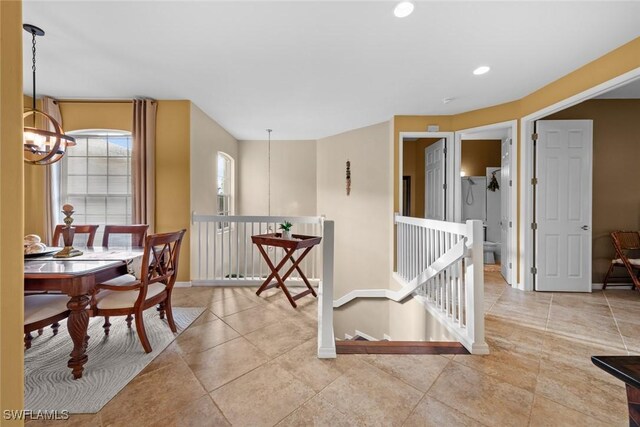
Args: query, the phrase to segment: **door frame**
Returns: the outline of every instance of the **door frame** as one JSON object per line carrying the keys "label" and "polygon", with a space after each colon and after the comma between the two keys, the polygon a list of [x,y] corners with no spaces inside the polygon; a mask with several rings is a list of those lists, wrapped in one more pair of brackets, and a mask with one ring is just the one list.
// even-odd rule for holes
{"label": "door frame", "polygon": [[453,198],[454,194],[454,181],[453,168],[454,164],[453,160],[455,149],[451,146],[455,145],[454,140],[455,132],[399,132],[399,152],[398,156],[399,166],[398,170],[399,180],[399,186],[398,190],[399,200],[398,206],[402,208],[402,188],[403,166],[403,152],[404,138],[437,138],[439,139],[446,138],[447,142],[447,150],[445,162],[446,171],[445,172],[445,182],[447,186],[445,192],[445,207],[446,221],[451,221],[454,216]]}
{"label": "door frame", "polygon": [[462,218],[462,191],[461,193],[462,180],[460,175],[461,165],[461,143],[463,134],[475,133],[493,130],[499,130],[510,129],[512,142],[510,156],[510,172],[512,185],[509,189],[510,202],[509,205],[509,216],[512,222],[512,226],[509,233],[509,245],[511,249],[511,256],[507,261],[513,263],[507,281],[515,288],[522,289],[521,282],[517,280],[518,256],[518,248],[517,244],[518,232],[518,217],[517,190],[520,175],[518,169],[518,145],[517,141],[518,133],[518,120],[511,120],[467,129],[465,129],[455,132],[454,162],[453,169],[455,186],[453,199],[454,205],[454,217],[456,222],[460,222]]}
{"label": "door frame", "polygon": [[523,173],[519,188],[520,198],[520,214],[519,218],[520,240],[519,252],[520,256],[519,284],[525,291],[533,291],[535,282],[532,270],[534,266],[534,255],[533,251],[534,233],[531,227],[534,218],[533,187],[531,183],[533,176],[533,142],[532,137],[535,121],[580,103],[640,78],[640,67],[630,71],[542,109],[529,114],[520,119],[521,164]]}

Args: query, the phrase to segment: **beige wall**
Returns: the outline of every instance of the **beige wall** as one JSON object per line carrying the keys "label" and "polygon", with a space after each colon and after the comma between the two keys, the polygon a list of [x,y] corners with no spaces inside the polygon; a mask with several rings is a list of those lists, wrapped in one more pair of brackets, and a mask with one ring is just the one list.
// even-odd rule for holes
{"label": "beige wall", "polygon": [[600,100],[590,100],[545,118],[550,120],[555,119],[593,119],[593,221],[592,225],[593,235],[593,283],[602,283],[614,253],[609,232],[617,230],[640,230],[640,169],[637,164],[640,159],[640,100],[634,99],[621,100],[604,99]]}
{"label": "beige wall", "polygon": [[501,167],[501,152],[502,146],[500,140],[462,140],[461,145],[461,170],[465,171],[467,176],[486,176],[486,167]]}
{"label": "beige wall", "polygon": [[403,141],[403,176],[407,176],[411,177],[410,199],[410,216],[414,217],[425,218],[425,148],[440,140],[439,138],[421,138],[414,141]]}
{"label": "beige wall", "polygon": [[[392,179],[391,174],[392,166],[389,121],[318,140],[317,146],[317,181],[318,211],[335,221],[335,251],[334,294],[336,299],[354,289],[373,288],[389,288],[392,255],[389,249],[392,245]],[[348,317],[365,322],[368,329],[361,331],[379,338],[388,331],[388,304],[383,301],[356,301],[336,311],[336,333],[338,337],[348,326],[342,326]],[[347,197],[345,171],[347,159],[351,161],[351,194]],[[355,323],[350,333],[358,327]]]}
{"label": "beige wall", "polygon": [[[1,146],[0,155],[0,403],[0,410],[16,410],[23,409],[24,384],[23,373],[23,259],[22,248],[24,199],[23,184],[22,115],[23,102],[22,89],[22,1],[2,1],[0,5],[0,142]],[[4,425],[22,425],[23,421],[7,421],[3,419],[0,423]]]}
{"label": "beige wall", "polygon": [[269,210],[269,192],[271,196],[271,215],[296,216],[313,216],[318,215],[316,196],[316,140],[305,140],[295,141],[271,141],[271,166],[270,193],[269,189],[269,164],[268,141],[239,141],[239,186],[238,190],[240,215],[267,215]]}

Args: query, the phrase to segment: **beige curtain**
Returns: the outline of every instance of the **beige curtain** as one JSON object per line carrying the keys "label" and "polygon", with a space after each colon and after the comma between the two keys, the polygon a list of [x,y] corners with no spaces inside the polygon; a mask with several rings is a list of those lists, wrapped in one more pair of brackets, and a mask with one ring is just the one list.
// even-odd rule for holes
{"label": "beige curtain", "polygon": [[132,134],[133,140],[132,164],[133,184],[133,222],[137,224],[149,224],[149,233],[154,233],[155,229],[155,144],[157,102],[153,100],[143,99],[135,99],[133,113],[133,130]]}
{"label": "beige curtain", "polygon": [[[61,175],[60,170],[61,166],[61,162],[57,162],[53,164],[45,166],[45,214],[44,216],[45,224],[44,228],[45,232],[44,240],[54,246],[58,243],[52,241],[54,228],[58,221],[58,213],[60,210],[60,195]],[[45,96],[42,100],[41,110],[45,113],[51,116],[63,127],[62,117],[58,103],[55,99]],[[48,123],[49,131],[55,131],[52,125]]]}

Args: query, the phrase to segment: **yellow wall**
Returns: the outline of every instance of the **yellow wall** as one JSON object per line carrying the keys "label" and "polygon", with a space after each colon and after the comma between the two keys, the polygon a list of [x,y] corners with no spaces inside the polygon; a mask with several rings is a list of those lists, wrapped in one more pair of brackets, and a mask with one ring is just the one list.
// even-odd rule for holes
{"label": "yellow wall", "polygon": [[[23,104],[22,89],[22,3],[18,1],[7,2],[0,3],[0,195],[0,369],[0,410],[18,410],[23,408],[24,387],[23,382],[23,260],[22,249],[23,211],[24,207],[23,192],[22,109]],[[3,425],[22,425],[22,421],[2,421]]]}
{"label": "yellow wall", "polygon": [[[490,107],[450,116],[394,116],[394,211],[399,211],[398,182],[398,137],[400,132],[415,131],[425,131],[428,124],[439,124],[441,131],[449,131],[460,130],[517,119],[519,120],[526,116],[619,76],[640,67],[640,36],[626,44],[591,62],[559,79],[541,88],[521,99]],[[519,220],[520,200],[521,195],[518,188],[517,195],[518,217],[517,225],[518,229],[518,238],[517,247],[520,248],[520,229],[521,225]],[[520,129],[516,141],[518,145],[518,156],[517,161],[520,166],[522,147],[520,139]],[[521,168],[518,168],[518,179],[521,179]],[[520,267],[518,264],[518,276]]]}
{"label": "yellow wall", "polygon": [[156,136],[156,203],[155,220],[157,232],[166,232],[187,229],[181,248],[178,277],[177,281],[190,281],[190,275],[190,164],[190,121],[191,101],[158,101]]}
{"label": "yellow wall", "polygon": [[486,168],[491,167],[500,167],[501,163],[501,150],[502,146],[500,140],[461,140],[461,170],[465,171],[467,176],[486,176]]}
{"label": "yellow wall", "polygon": [[[190,115],[191,101],[158,101],[158,107],[156,131],[156,208],[155,219],[157,232],[175,231],[183,228],[190,229],[190,203],[189,199],[190,187]],[[129,102],[69,102],[61,101],[60,106],[64,130],[69,131],[89,129],[114,129],[132,131],[133,104]],[[25,167],[25,233],[33,233],[44,235],[43,211],[44,207],[44,168],[40,166],[29,166]],[[181,251],[181,257],[178,281],[189,281],[189,238],[187,232]]]}

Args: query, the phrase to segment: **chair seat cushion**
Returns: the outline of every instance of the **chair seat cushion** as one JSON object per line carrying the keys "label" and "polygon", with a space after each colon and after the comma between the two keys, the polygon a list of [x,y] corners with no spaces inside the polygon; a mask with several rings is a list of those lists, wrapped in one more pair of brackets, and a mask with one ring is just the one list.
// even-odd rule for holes
{"label": "chair seat cushion", "polygon": [[29,295],[24,297],[24,325],[32,324],[63,313],[68,310],[67,305],[70,299],[69,296],[60,294],[39,294],[37,295]]}
{"label": "chair seat cushion", "polygon": [[103,284],[113,286],[125,286],[137,281],[136,277],[134,275],[128,274],[124,274],[126,275],[119,276],[115,278],[105,282],[103,282]]}
{"label": "chair seat cushion", "polygon": [[[102,290],[96,295],[96,305],[98,309],[109,309],[128,308],[133,307],[139,295],[139,290],[122,291]],[[166,288],[163,283],[154,283],[148,286],[147,291],[146,298],[149,299],[163,292]]]}
{"label": "chair seat cushion", "polygon": [[[630,259],[632,258],[628,259],[629,263],[633,266],[637,266],[640,267],[640,259]],[[623,259],[614,259],[612,262],[612,263],[622,265],[624,264],[622,260]]]}

